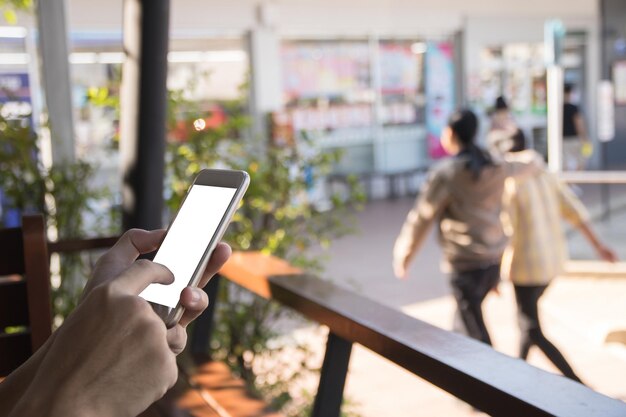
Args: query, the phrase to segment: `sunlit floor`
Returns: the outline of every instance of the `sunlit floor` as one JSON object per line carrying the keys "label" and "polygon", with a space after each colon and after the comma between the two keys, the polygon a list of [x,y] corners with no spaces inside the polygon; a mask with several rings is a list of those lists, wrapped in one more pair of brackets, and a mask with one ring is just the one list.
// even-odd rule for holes
{"label": "sunlit floor", "polygon": [[[433,233],[413,265],[408,282],[394,279],[391,269],[391,247],[405,215],[413,203],[412,199],[405,198],[393,201],[380,201],[369,203],[366,209],[357,215],[360,228],[359,234],[338,239],[333,243],[324,276],[343,286],[421,319],[447,329],[451,329],[454,302],[450,295],[445,277],[439,270],[440,251]],[[589,277],[585,278],[558,278],[543,297],[540,305],[545,334],[560,348],[575,370],[588,385],[606,395],[626,400],[626,346],[615,343],[604,343],[608,331],[626,328],[626,279]],[[385,415],[408,416],[477,415],[468,406],[384,359],[359,346],[354,347],[345,394],[355,410],[363,417],[376,417]],[[485,315],[496,349],[512,356],[517,351],[518,336],[512,287],[503,284],[500,296],[490,294],[485,304]],[[626,212],[612,215],[611,223],[597,227],[612,235],[607,237],[616,248],[622,259],[626,259],[626,240],[619,237],[626,234]],[[299,336],[311,341],[311,345],[323,353],[324,333],[314,329],[299,329]],[[550,371],[557,372],[540,352],[533,349],[529,358],[531,364]],[[573,251],[580,256],[592,255],[592,251],[577,240],[572,239]],[[366,265],[364,259],[370,260]]]}

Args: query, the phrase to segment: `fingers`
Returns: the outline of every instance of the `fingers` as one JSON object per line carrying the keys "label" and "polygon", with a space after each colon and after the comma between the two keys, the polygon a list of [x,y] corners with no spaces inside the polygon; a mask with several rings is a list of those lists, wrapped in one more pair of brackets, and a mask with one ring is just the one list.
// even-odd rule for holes
{"label": "fingers", "polygon": [[177,355],[182,352],[185,347],[187,339],[186,327],[194,320],[205,310],[209,303],[208,296],[201,288],[187,287],[181,293],[180,302],[184,309],[184,312],[179,322],[174,326],[167,330],[167,341],[169,346],[173,353]]}
{"label": "fingers", "polygon": [[393,267],[394,273],[397,278],[402,279],[402,280],[407,278],[407,270],[405,266],[401,264],[394,264]]}
{"label": "fingers", "polygon": [[609,250],[605,256],[605,259],[610,262],[613,263],[617,262],[618,261],[618,257],[617,256],[613,251]]}
{"label": "fingers", "polygon": [[499,285],[495,285],[491,290],[493,293],[499,296],[501,295],[500,289]]}
{"label": "fingers", "polygon": [[203,276],[198,285],[199,288],[203,288],[212,276],[217,273],[232,254],[232,250],[228,244],[221,242],[216,247],[211,256],[204,273]]}
{"label": "fingers", "polygon": [[208,306],[209,302],[207,294],[200,288],[187,287],[181,292],[180,303],[185,309],[179,323],[183,328],[186,328],[188,324],[197,318]]}
{"label": "fingers", "polygon": [[175,326],[167,330],[167,342],[172,352],[177,355],[181,353],[184,349],[186,345],[187,338],[187,334],[185,328],[179,324],[176,324]]}
{"label": "fingers", "polygon": [[102,256],[102,262],[112,263],[121,266],[122,270],[126,268],[135,261],[140,254],[148,253],[157,249],[165,234],[165,230],[161,229],[150,231],[139,229],[131,229],[124,233],[114,246]]}
{"label": "fingers", "polygon": [[160,264],[145,260],[137,260],[118,277],[111,282],[124,293],[138,295],[149,285],[153,283],[157,283],[166,285],[174,282],[174,276],[168,268]]}

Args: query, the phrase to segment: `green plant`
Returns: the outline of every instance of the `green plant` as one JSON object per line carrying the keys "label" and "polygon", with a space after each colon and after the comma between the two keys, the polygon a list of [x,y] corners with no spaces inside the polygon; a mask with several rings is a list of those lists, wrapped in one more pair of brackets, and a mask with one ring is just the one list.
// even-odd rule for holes
{"label": "green plant", "polygon": [[[90,202],[102,196],[102,192],[92,188],[89,183],[94,169],[88,164],[81,161],[56,165],[48,169],[43,166],[37,137],[27,123],[28,117],[8,120],[0,115],[0,135],[3,139],[0,149],[0,188],[4,195],[2,223],[6,221],[7,211],[14,209],[22,213],[36,212],[44,214],[49,231],[53,232],[53,238],[58,239],[76,238],[84,235],[83,215],[89,211]],[[58,267],[53,269],[53,303],[55,316],[63,318],[72,310],[88,275],[88,259],[83,254],[64,254],[59,257]]]}
{"label": "green plant", "polygon": [[[185,91],[169,91],[168,124],[170,134],[166,156],[167,167],[165,185],[167,206],[173,214],[178,208],[194,175],[203,168],[216,167],[247,170],[250,174],[251,182],[242,205],[236,214],[225,238],[236,250],[256,250],[283,258],[295,265],[311,271],[321,271],[320,258],[307,250],[316,245],[327,246],[331,239],[352,231],[351,210],[363,200],[363,194],[354,180],[345,193],[330,196],[331,210],[322,210],[309,198],[310,188],[322,179],[342,157],[340,152],[316,152],[312,150],[312,142],[304,136],[296,146],[281,146],[265,138],[252,138],[247,133],[250,122],[243,99],[219,103],[227,119],[218,127],[204,128],[196,122],[210,116],[199,105],[186,99]],[[244,379],[250,392],[268,401],[274,409],[286,410],[291,416],[301,415],[307,401],[294,401],[291,386],[315,370],[310,363],[311,353],[305,344],[289,341],[275,328],[275,324],[291,313],[274,302],[267,302],[232,284],[222,285],[217,303],[216,330],[212,344],[213,356],[228,363],[233,371]],[[91,91],[91,103],[115,107],[120,103],[103,89]],[[299,358],[296,366],[283,355],[286,350],[295,351]],[[271,357],[272,367],[262,367]]]}
{"label": "green plant", "polygon": [[[90,210],[90,202],[102,197],[104,192],[90,187],[90,182],[94,169],[91,165],[85,162],[80,161],[72,164],[65,164],[51,167],[46,173],[47,191],[53,203],[48,210],[48,225],[55,229],[59,240],[84,237],[85,233],[84,217]],[[74,309],[91,270],[89,254],[85,253],[69,253],[60,255],[57,285],[53,286],[53,302],[55,314],[59,317],[64,318]],[[98,231],[91,229],[92,234]]]}
{"label": "green plant", "polygon": [[[168,148],[169,207],[174,210],[179,206],[191,179],[201,168],[215,166],[246,170],[251,176],[250,186],[225,238],[237,250],[256,250],[288,260],[294,265],[310,271],[321,271],[320,257],[311,254],[310,248],[316,245],[327,246],[333,238],[350,232],[353,226],[351,212],[363,199],[363,194],[354,181],[346,193],[330,196],[331,210],[321,210],[309,197],[311,187],[322,179],[342,157],[340,152],[313,152],[311,140],[302,137],[297,146],[282,146],[263,138],[251,139],[244,134],[249,121],[243,110],[245,106],[241,101],[225,103],[227,122],[216,129],[190,130],[190,134],[183,143],[171,142]],[[250,392],[268,401],[272,408],[285,411],[294,416],[302,414],[302,402],[294,401],[292,386],[312,372],[311,353],[305,344],[287,340],[274,326],[291,313],[274,302],[268,302],[232,284],[221,286],[216,315],[216,329],[212,346],[212,356],[228,363],[233,371],[245,381]],[[190,126],[203,115],[187,103],[183,103],[184,124]],[[271,367],[263,367],[262,363],[271,360]],[[294,368],[294,355],[299,358]],[[290,349],[289,356],[283,353]]]}
{"label": "green plant", "polygon": [[[43,166],[40,161],[38,142],[38,138],[24,119],[8,119],[0,114],[0,135],[3,139],[0,148],[0,179],[1,189],[5,199],[4,210],[13,208],[23,212],[45,212],[45,201],[46,185]],[[3,224],[7,213],[3,211]]]}
{"label": "green plant", "polygon": [[17,24],[17,13],[20,11],[30,12],[33,7],[33,0],[0,0],[0,10],[2,10],[5,21],[10,24]]}

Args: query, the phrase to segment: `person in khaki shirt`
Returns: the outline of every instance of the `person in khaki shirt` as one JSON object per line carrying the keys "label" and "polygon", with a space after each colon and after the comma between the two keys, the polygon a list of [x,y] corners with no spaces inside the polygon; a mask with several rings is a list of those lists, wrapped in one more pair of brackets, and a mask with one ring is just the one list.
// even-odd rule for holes
{"label": "person in khaki shirt", "polygon": [[414,208],[409,212],[393,248],[393,267],[395,276],[406,279],[408,266],[420,249],[432,225],[436,223],[439,229],[439,240],[443,253],[442,269],[449,274],[451,287],[457,303],[457,315],[465,333],[475,339],[491,345],[491,340],[483,319],[482,303],[488,292],[496,287],[500,279],[499,273],[501,257],[507,242],[500,220],[501,205],[505,179],[509,176],[521,176],[532,175],[541,169],[543,162],[537,154],[533,152],[502,160],[496,160],[474,143],[478,128],[478,119],[471,110],[457,110],[450,118],[448,125],[442,133],[441,142],[445,150],[452,156],[440,162],[431,170]]}
{"label": "person in khaki shirt", "polygon": [[[509,244],[504,253],[501,270],[503,279],[508,279],[513,283],[517,305],[520,334],[519,357],[526,360],[531,346],[537,346],[566,377],[579,382],[580,380],[559,350],[543,334],[539,318],[538,307],[539,300],[553,279],[563,273],[567,254],[565,235],[561,219],[566,220],[580,231],[589,241],[596,251],[599,257],[606,261],[615,262],[617,258],[614,252],[602,243],[588,224],[588,214],[581,202],[567,186],[559,181],[557,177],[546,170],[537,175],[529,178],[519,179],[508,178],[505,184],[502,218],[505,232],[510,238]],[[513,154],[524,150],[525,146],[524,141],[519,138],[503,136],[494,136],[490,141],[495,154]]]}

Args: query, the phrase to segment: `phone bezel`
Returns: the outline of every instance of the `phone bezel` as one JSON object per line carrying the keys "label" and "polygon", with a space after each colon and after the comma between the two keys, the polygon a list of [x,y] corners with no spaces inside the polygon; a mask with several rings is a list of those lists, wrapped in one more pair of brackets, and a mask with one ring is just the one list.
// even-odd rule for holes
{"label": "phone bezel", "polygon": [[[200,261],[186,286],[197,286],[202,276],[210,258],[211,254],[223,236],[249,184],[249,175],[244,171],[233,170],[203,169],[196,177],[191,185],[176,214],[168,226],[168,233],[171,225],[175,222],[180,210],[185,203],[188,193],[192,186],[197,185],[212,186],[230,188],[236,188],[235,193],[221,219],[216,230],[202,256]],[[173,327],[180,319],[183,313],[184,309],[179,301],[174,308],[150,301],[148,301],[154,310],[163,320],[168,328]],[[163,239],[167,238],[167,231]]]}

